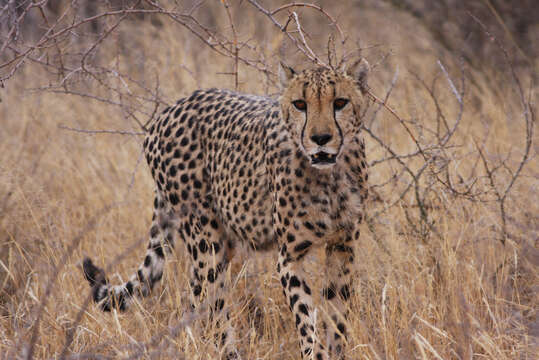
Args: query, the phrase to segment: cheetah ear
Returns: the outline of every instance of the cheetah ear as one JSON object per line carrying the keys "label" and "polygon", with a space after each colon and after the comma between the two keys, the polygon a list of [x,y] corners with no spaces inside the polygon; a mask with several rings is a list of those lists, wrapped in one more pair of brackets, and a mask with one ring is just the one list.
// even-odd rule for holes
{"label": "cheetah ear", "polygon": [[368,87],[367,80],[370,69],[369,63],[363,58],[362,58],[352,64],[347,70],[347,74],[357,80],[363,93],[367,93]]}
{"label": "cheetah ear", "polygon": [[285,89],[288,85],[289,81],[293,78],[296,73],[293,69],[281,61],[279,64],[279,68],[278,73],[280,82],[281,90]]}

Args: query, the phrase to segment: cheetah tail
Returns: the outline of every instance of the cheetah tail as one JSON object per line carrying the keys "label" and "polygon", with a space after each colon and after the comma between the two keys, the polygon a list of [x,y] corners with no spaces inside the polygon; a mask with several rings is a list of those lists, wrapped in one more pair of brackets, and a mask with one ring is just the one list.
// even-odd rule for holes
{"label": "cheetah tail", "polygon": [[126,300],[123,293],[117,294],[120,296],[115,296],[111,295],[110,286],[103,270],[95,265],[90,258],[86,257],[83,262],[83,272],[86,279],[92,288],[92,295],[95,302],[100,304],[101,309],[108,312],[114,307],[124,311],[126,307]]}

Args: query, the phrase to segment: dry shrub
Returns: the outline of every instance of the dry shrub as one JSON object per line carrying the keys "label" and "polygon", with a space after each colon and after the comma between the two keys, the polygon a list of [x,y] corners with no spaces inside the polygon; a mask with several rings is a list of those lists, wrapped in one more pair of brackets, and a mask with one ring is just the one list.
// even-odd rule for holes
{"label": "dry shrub", "polygon": [[[88,302],[90,292],[80,270],[80,258],[90,253],[104,266],[109,265],[114,282],[126,277],[139,262],[150,220],[153,183],[141,157],[141,135],[147,122],[165,105],[199,87],[226,87],[267,95],[276,93],[274,70],[279,56],[300,67],[332,63],[357,56],[357,48],[372,63],[371,92],[376,98],[365,115],[364,130],[368,148],[372,194],[359,252],[358,285],[353,300],[348,355],[349,359],[532,359],[537,349],[538,231],[537,167],[533,128],[535,123],[533,69],[511,65],[519,57],[497,40],[483,19],[470,15],[473,31],[493,40],[485,53],[496,52],[501,60],[497,65],[471,66],[453,48],[451,52],[418,19],[385,3],[373,2],[352,5],[345,2],[300,7],[283,4],[272,9],[256,1],[208,3],[194,1],[177,8],[174,2],[133,1],[121,2],[17,2],[0,5],[3,28],[0,49],[0,116],[3,124],[0,140],[0,358],[168,358],[211,359],[219,357],[211,337],[217,330],[204,311],[197,315],[185,315],[188,283],[185,257],[181,250],[168,262],[162,285],[126,313],[104,314]],[[298,353],[295,332],[275,274],[272,254],[252,256],[247,251],[231,271],[231,322],[241,335],[239,348],[247,359],[294,359]],[[319,279],[314,259],[310,272]]]}

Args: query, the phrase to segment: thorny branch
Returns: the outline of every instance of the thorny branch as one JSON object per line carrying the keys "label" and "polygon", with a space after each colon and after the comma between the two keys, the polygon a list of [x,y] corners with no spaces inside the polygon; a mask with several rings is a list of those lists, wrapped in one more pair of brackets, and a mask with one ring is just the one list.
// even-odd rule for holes
{"label": "thorny branch", "polygon": [[[429,215],[428,195],[431,191],[436,192],[433,188],[434,183],[438,183],[453,196],[465,198],[471,201],[483,201],[484,190],[478,188],[481,175],[477,175],[479,162],[475,162],[470,177],[465,180],[460,173],[450,174],[450,164],[456,164],[460,161],[451,150],[450,141],[457,130],[463,117],[466,92],[464,76],[461,76],[461,82],[458,88],[443,64],[438,60],[438,65],[449,87],[457,102],[457,111],[453,126],[449,125],[448,118],[440,106],[433,84],[430,88],[418,75],[414,74],[432,99],[436,109],[436,129],[432,130],[411,120],[404,120],[387,104],[398,73],[397,71],[383,101],[369,90],[368,95],[375,102],[379,104],[369,124],[364,126],[364,132],[379,144],[389,155],[385,157],[371,161],[370,165],[375,166],[386,162],[397,161],[399,169],[394,170],[390,179],[380,184],[374,184],[371,188],[393,186],[395,181],[403,181],[403,174],[408,174],[412,179],[396,197],[394,201],[387,204],[380,210],[374,212],[367,221],[371,221],[404,199],[409,190],[414,189],[414,198],[419,209],[419,220],[433,233],[440,236]],[[488,181],[499,207],[501,224],[501,242],[505,245],[505,239],[510,236],[507,229],[506,201],[511,189],[519,176],[530,155],[535,117],[530,101],[525,96],[506,50],[498,42],[498,45],[503,52],[522,105],[522,117],[525,123],[525,146],[521,160],[513,172],[504,159],[497,165],[488,160],[480,146],[474,140],[478,155],[485,170]],[[371,128],[378,111],[383,106],[402,125],[412,141],[416,144],[417,150],[407,154],[399,155],[389,144],[374,133]],[[426,143],[414,134],[413,127],[417,130],[426,130],[436,136],[434,142]],[[505,169],[510,175],[507,185],[502,185],[495,175],[499,169]],[[415,220],[407,213],[410,227],[420,235],[429,235],[415,225]],[[416,170],[410,165],[417,156],[421,156],[425,162]],[[459,180],[456,184],[451,178],[455,177]],[[428,172],[429,178],[421,179]],[[463,71],[461,63],[461,75]],[[403,205],[404,209],[409,205]]]}
{"label": "thorny branch", "polygon": [[529,159],[532,144],[533,134],[533,127],[536,121],[534,112],[530,98],[526,97],[520,80],[516,73],[513,63],[506,49],[499,39],[493,35],[479,19],[470,12],[469,15],[495,43],[503,55],[511,74],[511,79],[515,86],[521,105],[521,114],[525,124],[525,146],[523,154],[515,172],[512,175],[507,186],[503,190],[499,190],[500,185],[496,184],[494,177],[494,170],[489,170],[486,160],[476,143],[476,146],[482,159],[492,188],[496,195],[500,210],[502,225],[502,236],[501,241],[504,245],[506,240],[510,235],[507,230],[506,201],[510,192],[520,175],[522,170]]}

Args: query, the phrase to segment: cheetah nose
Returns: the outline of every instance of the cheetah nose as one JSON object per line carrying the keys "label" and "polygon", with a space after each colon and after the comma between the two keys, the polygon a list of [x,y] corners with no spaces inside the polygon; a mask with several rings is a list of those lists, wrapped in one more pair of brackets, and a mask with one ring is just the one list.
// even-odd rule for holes
{"label": "cheetah nose", "polygon": [[311,140],[315,143],[320,146],[322,146],[326,144],[331,140],[332,136],[331,134],[316,134],[311,136]]}

